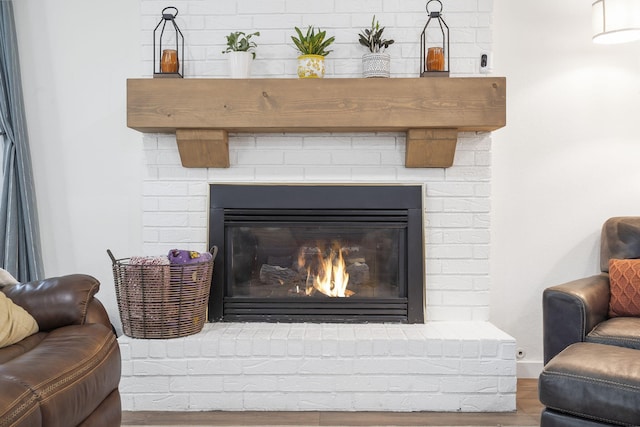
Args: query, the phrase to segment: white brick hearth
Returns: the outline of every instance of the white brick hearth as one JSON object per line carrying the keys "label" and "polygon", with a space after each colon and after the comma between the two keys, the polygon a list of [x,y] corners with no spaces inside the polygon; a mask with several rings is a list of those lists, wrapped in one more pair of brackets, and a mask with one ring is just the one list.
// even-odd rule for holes
{"label": "white brick hearth", "polygon": [[189,411],[223,410],[344,411],[510,411],[515,409],[515,340],[487,322],[431,322],[417,325],[373,324],[305,324],[223,323],[207,324],[201,333],[187,337],[168,340],[144,340],[120,337],[123,362],[123,374],[120,388],[124,410]]}
{"label": "white brick hearth", "polygon": [[[417,184],[425,185],[426,325],[253,324],[220,323],[207,325],[201,334],[170,340],[139,340],[120,336],[123,359],[122,393],[124,410],[276,410],[515,411],[516,367],[516,342],[489,322],[490,287],[491,134],[460,133],[453,167],[445,169],[405,169],[405,135],[393,133],[322,134],[232,134],[229,139],[230,169],[186,169],[181,166],[174,135],[145,134],[143,138],[146,176],[143,186],[143,248],[146,255],[162,254],[175,247],[200,251],[207,250],[208,183],[259,183],[280,184],[357,183]],[[295,52],[289,38],[295,26],[317,25],[336,35],[335,51],[327,58],[327,78],[360,77],[362,48],[356,43],[359,30],[369,25],[374,14],[386,28],[385,35],[397,41],[390,49],[393,78],[417,77],[419,36],[426,21],[425,0],[349,0],[314,2],[307,0],[239,0],[231,1],[177,0],[173,3],[180,11],[177,21],[185,36],[186,51],[185,78],[227,77],[224,37],[232,31],[262,31],[252,76],[263,78],[295,77]],[[491,50],[492,0],[444,1],[444,16],[451,29],[451,77],[477,75],[480,52]],[[148,78],[152,71],[152,32],[165,5],[153,0],[141,0],[143,71]]]}

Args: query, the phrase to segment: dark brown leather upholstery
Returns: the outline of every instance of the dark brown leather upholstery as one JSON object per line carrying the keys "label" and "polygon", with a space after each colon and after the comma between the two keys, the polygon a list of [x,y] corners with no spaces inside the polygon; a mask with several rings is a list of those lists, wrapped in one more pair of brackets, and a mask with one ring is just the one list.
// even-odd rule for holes
{"label": "dark brown leather upholstery", "polygon": [[541,417],[541,427],[605,426],[612,425],[640,425],[640,318],[622,317],[608,318],[610,291],[608,268],[610,259],[640,259],[640,217],[614,217],[604,222],[601,235],[600,274],[544,289],[543,300],[544,370],[539,379],[540,401],[547,406]]}
{"label": "dark brown leather upholstery", "polygon": [[[614,217],[607,220],[603,225],[601,233],[601,247],[600,262],[601,274],[573,281],[546,289],[543,293],[543,315],[544,361],[545,365],[554,356],[572,343],[586,341],[606,343],[627,342],[626,347],[639,348],[628,339],[629,330],[623,330],[620,326],[626,323],[628,328],[639,322],[616,321],[613,325],[601,325],[602,322],[609,322],[608,313],[610,294],[608,269],[610,259],[630,259],[640,258],[640,217]],[[640,328],[630,332],[640,336]],[[599,326],[598,331],[593,329]]]}
{"label": "dark brown leather upholstery", "polygon": [[589,343],[577,343],[568,347],[550,361],[545,367],[539,379],[539,390],[540,400],[549,410],[574,416],[581,420],[589,420],[610,425],[638,425],[640,421],[640,356],[637,350],[608,345]]}
{"label": "dark brown leather upholstery", "polygon": [[565,413],[559,412],[549,409],[544,409],[541,415],[541,427],[596,427],[615,426],[612,424],[587,420],[583,418],[579,418]]}
{"label": "dark brown leather upholstery", "polygon": [[601,322],[586,336],[586,341],[589,342],[612,345],[636,349],[640,349],[640,318],[622,317],[617,317]]}
{"label": "dark brown leather upholstery", "polygon": [[71,275],[35,282],[5,287],[1,290],[17,304],[25,308],[37,321],[41,331],[14,345],[0,349],[0,426],[45,426],[49,427],[92,426],[119,426],[121,417],[121,406],[118,388],[121,370],[121,362],[118,344],[104,307],[93,297],[100,287],[97,280],[87,275]]}
{"label": "dark brown leather upholstery", "polygon": [[544,363],[546,364],[550,359],[572,343],[585,341],[588,333],[598,324],[606,319],[608,311],[609,291],[609,281],[607,273],[577,280],[560,285],[545,289],[543,293],[543,326],[544,348]]}
{"label": "dark brown leather upholstery", "polygon": [[62,326],[84,324],[90,302],[99,289],[99,282],[93,277],[86,275],[70,275],[62,277],[50,278],[45,280],[4,287],[2,291],[15,303],[27,310],[36,320],[41,331],[47,331]]}
{"label": "dark brown leather upholstery", "polygon": [[614,217],[607,220],[603,226],[601,234],[601,246],[600,269],[604,272],[608,272],[610,259],[635,259],[640,258],[640,217],[630,217]]}

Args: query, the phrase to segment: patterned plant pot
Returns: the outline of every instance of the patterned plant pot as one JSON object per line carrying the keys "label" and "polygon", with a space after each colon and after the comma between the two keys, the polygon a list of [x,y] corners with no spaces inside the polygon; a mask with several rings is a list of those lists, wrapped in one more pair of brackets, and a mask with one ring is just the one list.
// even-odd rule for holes
{"label": "patterned plant pot", "polygon": [[363,65],[363,74],[365,78],[374,77],[381,77],[386,78],[390,77],[390,55],[386,53],[368,53],[363,55],[362,59]]}
{"label": "patterned plant pot", "polygon": [[298,62],[297,73],[300,78],[323,78],[325,73],[325,65],[324,56],[316,55],[303,55],[298,57]]}
{"label": "patterned plant pot", "polygon": [[253,60],[253,56],[251,52],[233,51],[235,52],[228,52],[229,57],[228,58],[229,70],[231,78],[249,78],[251,71],[251,65]]}

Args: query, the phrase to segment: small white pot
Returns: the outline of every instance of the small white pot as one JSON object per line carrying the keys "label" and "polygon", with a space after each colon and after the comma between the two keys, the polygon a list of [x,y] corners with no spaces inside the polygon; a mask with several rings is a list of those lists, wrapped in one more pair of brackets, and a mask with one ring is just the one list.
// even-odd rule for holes
{"label": "small white pot", "polygon": [[228,62],[229,66],[229,70],[231,78],[248,78],[251,73],[251,65],[253,60],[253,56],[251,52],[244,52],[241,51],[237,52],[228,52],[229,58]]}
{"label": "small white pot", "polygon": [[363,67],[363,76],[367,78],[372,77],[379,77],[386,78],[390,77],[390,55],[386,53],[368,53],[363,55],[362,59]]}

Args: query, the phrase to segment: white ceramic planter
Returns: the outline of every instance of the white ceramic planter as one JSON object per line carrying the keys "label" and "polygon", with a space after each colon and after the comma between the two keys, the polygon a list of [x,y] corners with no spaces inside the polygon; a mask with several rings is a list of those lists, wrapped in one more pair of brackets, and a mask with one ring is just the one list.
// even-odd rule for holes
{"label": "white ceramic planter", "polygon": [[386,78],[390,77],[390,55],[386,53],[368,53],[363,55],[362,59],[363,67],[363,76],[367,78],[372,77],[379,77]]}
{"label": "white ceramic planter", "polygon": [[300,78],[323,78],[325,73],[325,65],[324,56],[316,55],[303,55],[298,57],[298,62],[297,73]]}
{"label": "white ceramic planter", "polygon": [[228,52],[229,58],[228,57],[229,70],[231,78],[248,78],[251,73],[251,65],[253,60],[253,56],[251,52]]}

